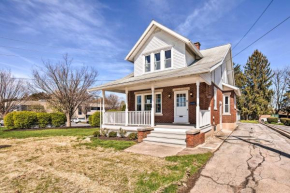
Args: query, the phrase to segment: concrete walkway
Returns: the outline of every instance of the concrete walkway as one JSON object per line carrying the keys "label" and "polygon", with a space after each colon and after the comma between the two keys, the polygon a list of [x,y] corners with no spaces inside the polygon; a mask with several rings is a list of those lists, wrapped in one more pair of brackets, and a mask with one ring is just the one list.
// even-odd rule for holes
{"label": "concrete walkway", "polygon": [[206,193],[247,192],[275,193],[282,192],[290,192],[290,139],[285,137],[263,125],[259,124],[241,124],[223,144],[208,163],[202,171],[200,176],[195,185],[191,191],[193,193]]}

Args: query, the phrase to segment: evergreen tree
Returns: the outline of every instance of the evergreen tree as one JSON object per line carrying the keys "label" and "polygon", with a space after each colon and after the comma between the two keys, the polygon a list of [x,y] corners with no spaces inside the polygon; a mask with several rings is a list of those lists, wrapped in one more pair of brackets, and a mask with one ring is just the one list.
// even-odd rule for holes
{"label": "evergreen tree", "polygon": [[235,87],[236,85],[239,89],[240,87],[241,92],[241,96],[236,98],[237,102],[237,106],[240,111],[240,113],[242,117],[243,118],[244,118],[243,115],[242,109],[243,109],[245,102],[245,97],[243,91],[244,91],[245,83],[245,76],[241,68],[241,65],[239,64],[235,64],[234,62],[234,66],[235,82]]}
{"label": "evergreen tree", "polygon": [[272,79],[273,74],[268,61],[267,57],[257,50],[255,50],[253,54],[249,57],[244,69],[245,82],[243,91],[244,97],[245,102],[241,110],[246,118],[247,119],[258,119],[261,114],[267,114],[271,111],[270,107],[271,99],[273,95],[273,91],[270,88],[272,84],[271,77]]}

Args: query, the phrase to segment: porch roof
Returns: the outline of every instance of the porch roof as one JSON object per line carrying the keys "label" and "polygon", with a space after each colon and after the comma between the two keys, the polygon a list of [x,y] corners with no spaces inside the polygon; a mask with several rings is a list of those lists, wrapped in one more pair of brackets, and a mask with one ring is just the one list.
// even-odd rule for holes
{"label": "porch roof", "polygon": [[220,65],[223,61],[231,46],[229,43],[225,45],[216,47],[208,49],[202,50],[201,51],[203,58],[194,62],[189,66],[181,68],[150,73],[139,76],[134,76],[134,73],[132,73],[123,78],[89,89],[88,91],[93,91],[111,89],[117,87],[125,86],[135,84],[142,83],[148,83],[148,82],[164,80],[174,78],[184,77],[192,75],[196,75],[211,72],[213,68],[215,68]]}

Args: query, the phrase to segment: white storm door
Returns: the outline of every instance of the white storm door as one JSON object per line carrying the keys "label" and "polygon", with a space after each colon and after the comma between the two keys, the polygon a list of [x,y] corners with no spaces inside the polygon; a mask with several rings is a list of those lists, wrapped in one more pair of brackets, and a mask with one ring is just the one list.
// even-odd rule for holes
{"label": "white storm door", "polygon": [[174,93],[174,101],[175,99],[174,106],[174,122],[177,123],[188,123],[188,91],[179,91]]}

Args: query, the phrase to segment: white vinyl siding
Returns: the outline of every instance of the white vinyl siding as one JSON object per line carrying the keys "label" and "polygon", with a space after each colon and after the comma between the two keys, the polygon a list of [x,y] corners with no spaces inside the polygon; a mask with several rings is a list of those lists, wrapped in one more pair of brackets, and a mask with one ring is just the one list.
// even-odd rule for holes
{"label": "white vinyl siding", "polygon": [[149,37],[144,45],[139,51],[135,57],[134,60],[134,76],[139,76],[145,73],[145,69],[144,65],[145,58],[144,60],[145,55],[150,55],[152,52],[153,58],[151,56],[151,72],[154,72],[154,53],[160,53],[161,64],[161,69],[159,70],[164,70],[164,51],[171,49],[171,64],[173,69],[178,68],[184,67],[188,64],[186,64],[185,53],[185,44],[181,41],[167,33],[163,31],[157,31]]}

